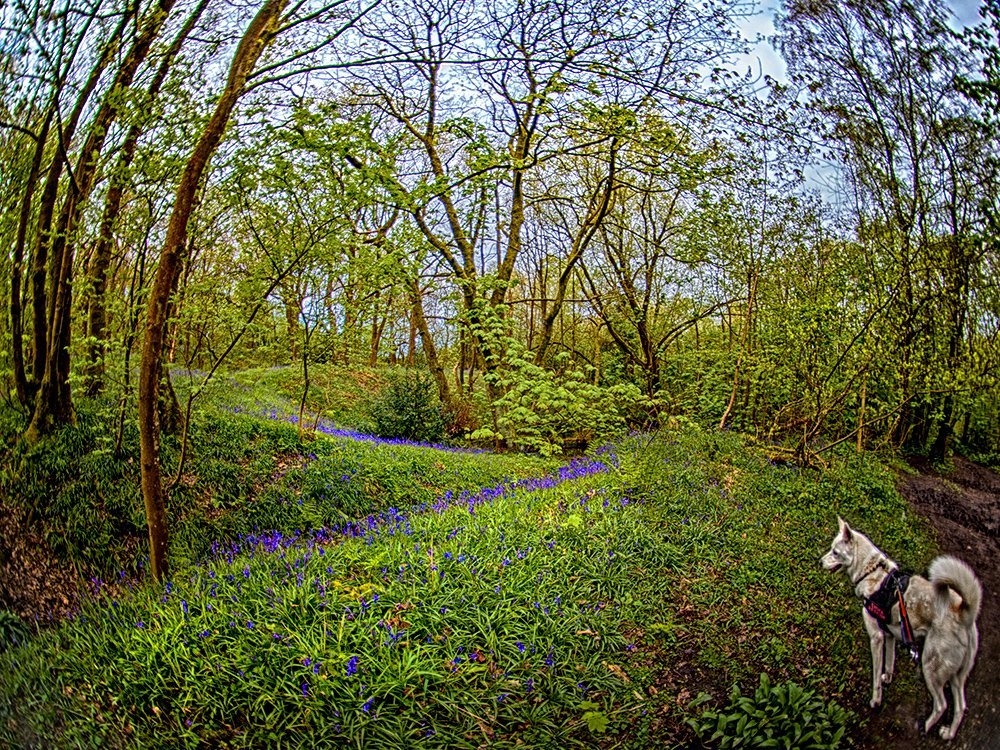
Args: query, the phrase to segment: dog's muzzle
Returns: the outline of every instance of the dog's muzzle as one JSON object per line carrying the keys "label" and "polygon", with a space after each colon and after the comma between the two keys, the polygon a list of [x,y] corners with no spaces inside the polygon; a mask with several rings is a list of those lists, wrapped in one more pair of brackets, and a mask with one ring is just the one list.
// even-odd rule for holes
{"label": "dog's muzzle", "polygon": [[834,558],[831,559],[830,554],[822,556],[820,561],[822,566],[829,572],[837,572],[843,567],[842,563]]}

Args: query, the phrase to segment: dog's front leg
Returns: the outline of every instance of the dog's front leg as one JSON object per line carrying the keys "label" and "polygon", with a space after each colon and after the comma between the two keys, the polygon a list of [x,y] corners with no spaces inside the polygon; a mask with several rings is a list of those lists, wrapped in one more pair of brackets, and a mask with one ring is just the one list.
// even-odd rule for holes
{"label": "dog's front leg", "polygon": [[881,704],[882,696],[884,657],[885,636],[875,620],[865,611],[863,611],[864,623],[870,639],[870,645],[872,657],[872,694],[870,705],[873,708]]}
{"label": "dog's front leg", "polygon": [[884,645],[884,667],[882,677],[883,684],[890,684],[894,675],[894,668],[896,653],[895,648],[896,640],[892,637],[886,637],[883,633]]}

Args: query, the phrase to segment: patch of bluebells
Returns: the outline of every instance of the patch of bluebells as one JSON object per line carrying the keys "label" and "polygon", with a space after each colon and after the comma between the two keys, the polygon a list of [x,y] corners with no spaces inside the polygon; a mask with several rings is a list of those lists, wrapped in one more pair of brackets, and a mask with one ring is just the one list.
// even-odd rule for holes
{"label": "patch of bluebells", "polygon": [[[230,545],[213,544],[213,557],[226,559],[232,565],[239,555],[247,554],[250,558],[274,555],[271,570],[240,561],[230,574],[205,568],[190,580],[200,579],[200,591],[223,608],[228,599],[237,604],[240,587],[245,583],[266,593],[265,604],[283,604],[282,591],[261,585],[271,579],[276,587],[283,582],[301,587],[305,584],[303,570],[311,557],[324,555],[324,546],[349,538],[365,538],[369,544],[384,535],[414,536],[420,542],[411,546],[413,558],[430,556],[434,564],[428,564],[426,570],[437,571],[443,577],[446,570],[463,563],[468,564],[472,575],[479,577],[485,562],[463,552],[444,551],[436,558],[424,539],[414,533],[410,520],[413,515],[441,513],[452,508],[463,508],[473,517],[477,507],[492,505],[499,500],[554,488],[567,482],[605,473],[618,465],[617,458],[610,449],[593,457],[575,459],[555,472],[539,477],[504,481],[490,487],[458,493],[446,492],[435,501],[412,506],[409,510],[389,509],[313,531],[284,533],[271,531],[247,535]],[[547,644],[526,640],[512,643],[518,651],[512,655],[521,665],[503,673],[490,667],[488,674],[500,684],[521,685],[524,693],[537,692],[557,669],[555,650]],[[230,629],[243,627],[281,648],[290,648],[291,637],[272,631],[265,614],[231,611],[227,618]],[[178,602],[185,621],[200,624],[190,633],[204,639],[212,638],[209,630],[202,630],[201,620],[212,605],[201,609],[196,598],[184,599],[182,590],[176,592],[172,583],[167,583],[162,599],[175,599],[174,612]],[[489,650],[490,657],[471,646],[466,653],[461,645],[444,659],[449,671],[460,673],[481,662],[493,664],[494,652]],[[297,658],[305,669],[292,688],[298,687],[304,700],[321,695],[323,683],[304,681],[310,671],[319,677],[321,664],[301,655]],[[590,511],[590,500],[596,508],[604,498],[603,490],[591,490],[559,505],[559,512]],[[532,552],[532,546],[522,549],[512,540],[508,542],[502,528],[499,542],[509,544],[502,555],[501,568],[516,566]],[[379,638],[383,647],[395,647],[407,637],[406,626],[395,628],[380,622]],[[345,620],[351,621],[369,611],[379,602],[379,594],[372,592],[345,610]],[[524,602],[547,616],[563,616],[561,597],[555,596],[551,610],[546,601]],[[375,719],[374,697],[366,697],[363,685],[359,698],[361,713],[370,719]],[[361,658],[352,654],[343,663],[344,675],[349,678],[359,674]],[[449,541],[462,532],[476,533],[477,523],[470,519],[467,525],[458,525],[446,536]],[[584,617],[600,614],[603,603],[579,607],[579,616]],[[325,597],[326,585],[322,580],[309,578],[309,586],[316,586],[320,599]],[[494,697],[498,704],[510,698],[511,693],[500,693]],[[450,614],[450,607],[440,606],[440,615]],[[546,547],[551,551],[556,542],[542,540]],[[623,507],[631,502],[627,496],[619,499]],[[134,626],[140,629],[150,626],[140,620]],[[453,606],[461,607],[466,601],[464,597]],[[323,563],[327,573],[332,575],[332,567]],[[404,546],[408,549],[412,540],[406,540]],[[412,569],[409,563],[399,571]],[[93,581],[94,588],[100,588],[100,582]],[[383,572],[387,578],[390,572],[383,567]],[[154,628],[160,623],[149,620]],[[442,602],[435,602],[436,610]]]}
{"label": "patch of bluebells", "polygon": [[[322,418],[316,419],[314,415],[304,415],[304,422],[325,435],[357,441],[392,446],[404,446],[426,448],[456,453],[482,454],[485,450],[444,445],[446,444],[416,441],[400,438],[384,438],[362,432],[337,427],[332,421]],[[273,407],[269,409],[262,406],[256,410],[246,409],[239,406],[232,406],[227,408],[234,413],[266,418],[277,421],[284,421],[297,426],[299,422],[298,414],[285,412]]]}
{"label": "patch of bluebells", "polygon": [[[542,476],[502,481],[491,487],[459,492],[447,491],[432,503],[422,503],[411,507],[408,511],[391,508],[367,515],[364,519],[348,520],[305,533],[298,530],[289,533],[276,530],[240,535],[236,541],[225,545],[217,541],[211,545],[210,558],[225,557],[230,564],[238,555],[260,549],[271,554],[299,543],[322,546],[343,538],[363,538],[371,545],[379,535],[414,534],[409,516],[428,512],[440,514],[454,507],[463,507],[473,516],[477,507],[492,504],[505,498],[552,489],[564,483],[604,473],[618,467],[618,459],[610,445],[597,452],[594,457],[575,458],[554,472]],[[628,505],[630,500],[627,495],[620,500],[622,505]],[[244,576],[248,577],[249,568],[244,568]],[[453,539],[456,530],[448,537]]]}
{"label": "patch of bluebells", "polygon": [[357,669],[359,657],[355,655],[350,657],[346,665],[345,672],[346,676],[352,676],[357,673]]}

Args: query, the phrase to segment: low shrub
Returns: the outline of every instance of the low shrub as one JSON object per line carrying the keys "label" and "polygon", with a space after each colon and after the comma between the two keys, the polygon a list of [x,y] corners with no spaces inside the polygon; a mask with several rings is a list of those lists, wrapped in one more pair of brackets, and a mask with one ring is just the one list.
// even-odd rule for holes
{"label": "low shrub", "polygon": [[493,382],[496,392],[500,394],[489,407],[496,416],[492,427],[481,427],[471,434],[472,440],[495,440],[518,448],[536,451],[546,456],[562,453],[565,444],[598,444],[622,437],[635,425],[646,423],[656,404],[645,396],[635,385],[621,384],[605,387],[592,382],[593,374],[574,367],[564,355],[558,358],[563,368],[557,372],[533,363],[528,352],[512,345],[501,368],[486,377]]}
{"label": "low shrub", "polygon": [[[840,747],[846,732],[849,714],[835,702],[827,702],[813,690],[800,687],[793,682],[772,685],[766,673],[761,673],[759,685],[751,696],[743,696],[738,685],[734,685],[728,706],[720,710],[707,709],[695,718],[689,718],[688,723],[707,746],[723,749],[734,748],[760,749],[773,748],[788,750],[835,750]],[[705,702],[711,698],[703,693],[696,704]]]}
{"label": "low shrub", "polygon": [[430,377],[416,371],[408,370],[391,376],[388,384],[370,406],[370,412],[376,435],[385,438],[395,438],[427,443],[437,443],[443,440],[445,435],[445,423],[433,381]]}

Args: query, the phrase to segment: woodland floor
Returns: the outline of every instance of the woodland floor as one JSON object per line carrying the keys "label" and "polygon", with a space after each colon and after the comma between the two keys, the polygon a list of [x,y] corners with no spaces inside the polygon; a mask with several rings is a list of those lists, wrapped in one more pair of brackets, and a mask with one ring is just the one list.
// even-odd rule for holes
{"label": "woodland floor", "polygon": [[[900,476],[899,489],[917,514],[928,520],[934,531],[940,551],[964,559],[977,573],[983,585],[983,602],[978,621],[980,644],[977,660],[966,688],[968,711],[955,739],[950,743],[940,740],[935,729],[928,736],[921,733],[921,726],[931,707],[930,695],[924,692],[901,704],[891,685],[885,691],[883,703],[859,740],[859,747],[886,750],[920,750],[949,747],[958,750],[1000,750],[1000,475],[956,456],[953,469],[943,474],[937,472],[924,461],[915,460],[910,463],[918,474]],[[897,670],[914,668],[901,655],[897,660]],[[871,676],[867,672],[857,678],[868,684]],[[951,721],[950,709],[941,722]]]}
{"label": "woodland floor", "polygon": [[[939,739],[936,731],[924,736],[920,727],[930,708],[930,696],[923,690],[912,696],[888,686],[883,704],[855,742],[860,750],[924,750],[948,747],[957,750],[1000,750],[1000,475],[956,456],[953,469],[942,475],[921,459],[910,462],[917,473],[900,476],[899,489],[916,514],[926,519],[934,530],[940,552],[956,555],[968,562],[979,575],[985,596],[979,618],[980,646],[976,664],[967,686],[968,712],[955,740],[949,744]],[[79,593],[80,577],[55,557],[25,514],[0,502],[0,604],[27,619],[60,620],[73,610]],[[897,670],[914,669],[902,655],[897,660]],[[867,685],[870,678],[867,670],[857,678]],[[950,711],[941,722],[950,721]],[[660,687],[669,689],[677,687],[665,684]]]}

